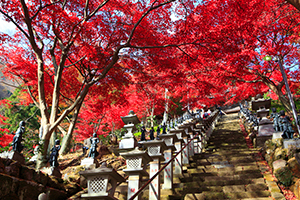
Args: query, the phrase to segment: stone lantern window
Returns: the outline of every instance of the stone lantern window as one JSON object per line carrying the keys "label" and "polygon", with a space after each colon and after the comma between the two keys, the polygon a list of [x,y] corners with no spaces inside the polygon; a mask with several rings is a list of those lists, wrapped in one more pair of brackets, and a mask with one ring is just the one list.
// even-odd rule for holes
{"label": "stone lantern window", "polygon": [[91,170],[84,171],[80,172],[80,175],[84,176],[87,180],[88,188],[88,192],[87,194],[83,194],[82,193],[81,198],[85,198],[89,199],[91,198],[112,199],[117,199],[114,196],[115,190],[117,186],[117,182],[124,182],[125,180],[121,175],[117,173],[115,169],[104,167],[106,166],[101,166],[101,167]]}

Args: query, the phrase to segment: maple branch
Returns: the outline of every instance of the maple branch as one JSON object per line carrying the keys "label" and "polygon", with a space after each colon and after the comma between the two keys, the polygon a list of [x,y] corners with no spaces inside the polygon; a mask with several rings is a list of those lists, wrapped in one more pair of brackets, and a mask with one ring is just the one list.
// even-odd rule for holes
{"label": "maple branch", "polygon": [[[28,38],[31,45],[36,54],[40,54],[41,49],[39,49],[35,41],[33,29],[32,24],[31,25],[32,20],[30,18],[29,12],[25,2],[24,0],[20,0],[21,5],[23,10],[25,23],[27,27],[29,35],[29,38]],[[42,55],[38,55],[40,56]]]}
{"label": "maple branch", "polygon": [[105,0],[107,1],[103,1],[91,14],[90,12],[90,15],[84,20],[87,21],[95,15],[99,10],[100,9],[107,4],[110,0]]}
{"label": "maple branch", "polygon": [[32,92],[31,91],[29,86],[26,86],[26,87],[31,98],[36,106],[40,109],[39,103],[37,101],[35,97],[34,97]]}
{"label": "maple branch", "polygon": [[8,86],[16,88],[18,88],[18,86],[8,83],[2,80],[0,82],[1,83]]}
{"label": "maple branch", "polygon": [[36,13],[30,18],[31,20],[35,19],[41,10],[47,7],[55,4],[60,2],[61,1],[52,2],[51,4],[47,4],[43,6],[42,4],[42,0],[40,0],[40,6]]}
{"label": "maple branch", "polygon": [[68,108],[57,118],[55,122],[53,122],[49,129],[49,132],[53,132],[55,129],[68,114],[74,110],[77,105],[78,107],[78,104],[82,102],[88,92],[91,85],[92,84],[86,84],[78,98],[76,99],[72,105]]}
{"label": "maple branch", "polygon": [[29,35],[23,30],[25,29],[22,29],[20,25],[16,22],[15,21],[14,19],[7,14],[2,10],[0,8],[0,13],[1,13],[13,23],[25,36],[25,37],[29,39]]}
{"label": "maple branch", "polygon": [[87,18],[88,14],[88,8],[89,0],[86,0],[84,11],[84,18]]}
{"label": "maple branch", "polygon": [[[69,65],[65,66],[65,68],[67,68],[73,66],[74,66],[81,61],[87,56],[85,54],[84,56],[80,58],[80,59],[73,63]],[[69,58],[68,57],[68,59],[69,59]]]}
{"label": "maple branch", "polygon": [[156,2],[156,0],[153,4],[149,9],[149,10],[144,13],[136,23],[133,28],[125,44],[128,45],[129,45],[133,37],[133,35],[138,26],[141,22],[151,11],[163,6],[175,1],[177,0],[168,0],[170,1],[166,1],[156,6],[152,7]]}
{"label": "maple branch", "polygon": [[179,48],[181,46],[194,44],[192,43],[184,43],[180,44],[169,44],[157,46],[139,46],[129,45],[125,46],[128,47],[138,49],[151,49],[160,48],[175,47]]}

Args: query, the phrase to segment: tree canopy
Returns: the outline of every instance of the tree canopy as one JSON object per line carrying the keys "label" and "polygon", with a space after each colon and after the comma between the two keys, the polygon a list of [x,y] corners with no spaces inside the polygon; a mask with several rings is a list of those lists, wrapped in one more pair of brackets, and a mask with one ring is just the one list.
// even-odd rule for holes
{"label": "tree canopy", "polygon": [[[19,80],[27,91],[26,100],[37,107],[41,115],[40,121],[44,145],[47,149],[52,133],[61,130],[67,138],[63,141],[71,141],[75,128],[78,135],[83,138],[96,131],[110,130],[122,125],[118,116],[126,114],[135,107],[139,116],[145,117],[163,112],[166,101],[180,100],[181,104],[200,107],[235,102],[253,95],[271,90],[283,103],[289,109],[278,64],[273,61],[266,62],[263,58],[267,55],[280,58],[284,64],[293,90],[297,89],[299,72],[298,66],[292,69],[286,67],[298,64],[299,54],[299,10],[282,0],[192,0],[162,0],[138,1],[108,0],[100,1],[90,0],[86,1],[24,0],[0,0],[0,13],[6,20],[15,24],[17,31],[13,36],[0,32],[0,51],[3,73],[10,78]],[[39,159],[43,162],[47,152],[42,152]],[[164,92],[166,88],[171,98],[165,99]],[[67,120],[68,126],[62,126]]]}

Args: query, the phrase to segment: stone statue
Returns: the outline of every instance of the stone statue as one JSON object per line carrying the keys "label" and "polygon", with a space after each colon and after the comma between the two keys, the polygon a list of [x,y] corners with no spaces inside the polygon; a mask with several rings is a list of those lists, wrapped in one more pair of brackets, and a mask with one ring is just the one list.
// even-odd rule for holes
{"label": "stone statue", "polygon": [[162,127],[163,129],[162,134],[167,134],[166,130],[167,126],[166,128],[166,123],[164,123]]}
{"label": "stone statue", "polygon": [[145,140],[145,135],[146,131],[145,126],[142,126],[141,129],[141,141],[145,141],[146,139]]}
{"label": "stone statue", "polygon": [[22,121],[19,123],[19,127],[16,132],[14,137],[13,138],[12,147],[13,145],[13,151],[17,151],[17,152],[21,153],[21,152],[23,149],[23,145],[21,144],[22,138],[22,136],[25,132],[25,123],[26,122]]}
{"label": "stone statue", "polygon": [[272,109],[272,114],[271,112],[270,118],[273,122],[273,126],[276,132],[278,132],[280,130],[279,123],[279,117],[280,117],[278,113],[277,114],[276,109],[274,106]]}
{"label": "stone statue", "polygon": [[150,140],[154,140],[154,129],[155,128],[151,127],[150,132]]}
{"label": "stone statue", "polygon": [[177,127],[178,123],[177,125],[177,118],[175,118],[174,121],[174,128]]}
{"label": "stone statue", "polygon": [[283,123],[283,131],[282,138],[287,139],[292,139],[293,137],[294,131],[290,122],[290,118],[287,116],[285,116],[282,121]]}
{"label": "stone statue", "polygon": [[156,132],[157,132],[157,136],[159,136],[161,131],[160,126],[158,126]]}
{"label": "stone statue", "polygon": [[98,138],[96,133],[94,133],[92,138],[90,138],[91,148],[90,146],[90,151],[88,155],[88,157],[95,158],[99,155],[99,152],[97,150],[97,146],[99,145],[96,145],[100,142]]}
{"label": "stone statue", "polygon": [[58,167],[58,165],[59,165],[57,160],[59,155],[59,151],[61,147],[60,144],[60,140],[56,139],[55,142],[55,144],[50,151],[51,151],[50,158],[49,157],[49,162],[51,167]]}
{"label": "stone statue", "polygon": [[285,112],[286,111],[282,110],[279,112],[279,116],[280,116],[278,120],[279,127],[279,131],[283,131],[283,121],[285,117]]}

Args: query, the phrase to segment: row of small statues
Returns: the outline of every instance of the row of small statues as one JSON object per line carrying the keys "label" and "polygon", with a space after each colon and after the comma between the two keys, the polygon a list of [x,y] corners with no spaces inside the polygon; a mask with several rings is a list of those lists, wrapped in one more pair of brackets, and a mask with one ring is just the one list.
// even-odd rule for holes
{"label": "row of small statues", "polygon": [[275,131],[279,132],[277,131],[283,132],[282,137],[282,138],[286,139],[292,139],[294,134],[294,131],[292,127],[290,117],[289,117],[285,115],[285,111],[281,110],[278,114],[276,111],[276,108],[272,108],[272,112],[270,116],[270,119],[273,120],[273,126],[275,130]]}
{"label": "row of small statues", "polygon": [[[20,153],[23,149],[24,147],[21,142],[23,141],[23,135],[25,132],[25,124],[27,124],[23,121],[22,120],[19,124],[19,127],[14,135],[12,143],[13,151]],[[51,167],[56,167],[59,165],[58,162],[59,151],[61,147],[60,144],[60,140],[56,138],[54,146],[51,148],[50,153],[51,151],[49,158],[48,162],[49,162]],[[97,145],[99,142],[99,140],[96,134],[97,133],[94,133],[92,138],[90,138],[91,144],[90,151],[88,157],[92,157],[94,158],[98,156],[99,154],[97,150]]]}
{"label": "row of small statues", "polygon": [[[290,117],[285,115],[285,111],[283,110],[282,110],[278,113],[276,112],[276,108],[272,107],[272,112],[270,116],[270,120],[272,120],[274,129],[277,132],[283,132],[282,137],[282,138],[287,139],[292,139],[294,134],[294,131],[292,127]],[[252,123],[253,126],[258,126],[259,124],[260,119],[257,118],[255,113],[252,114],[250,110],[246,109],[248,108],[246,107],[241,104],[240,105],[240,110],[245,116],[249,123]]]}

